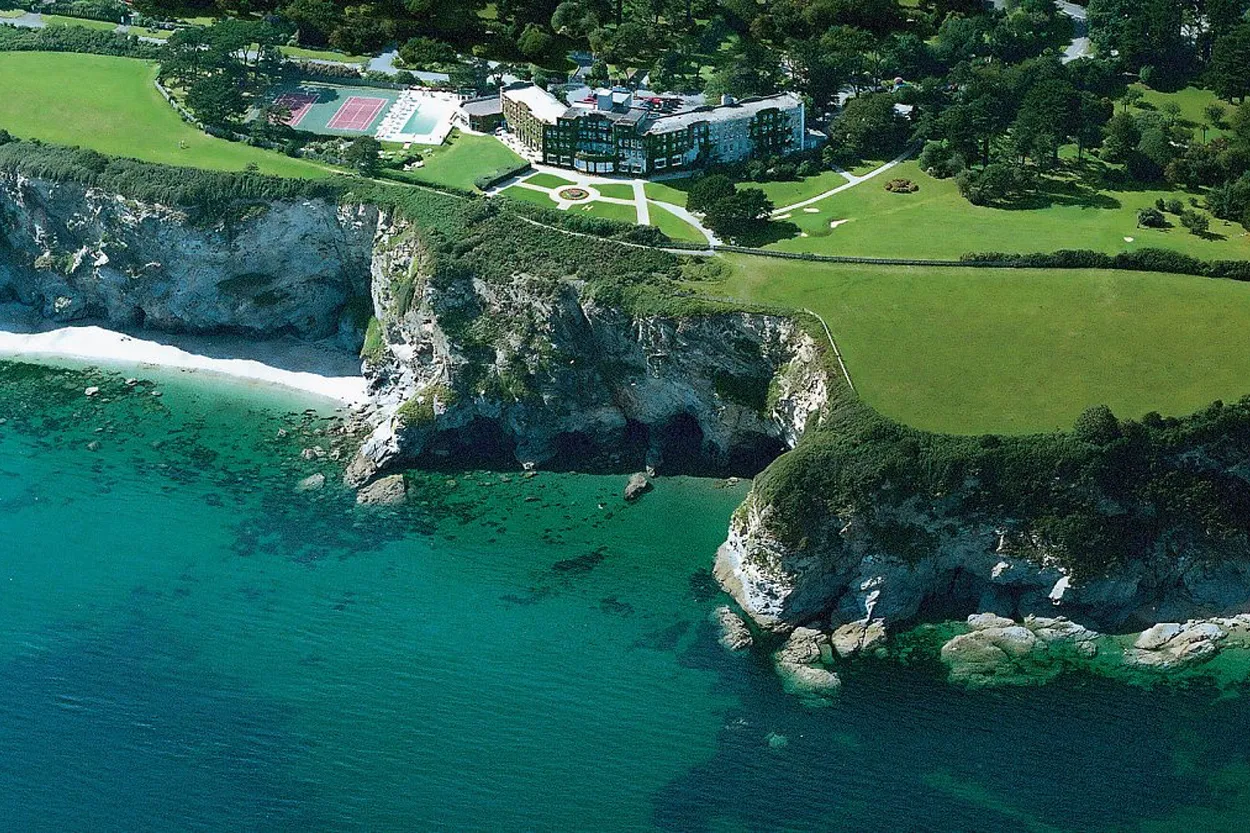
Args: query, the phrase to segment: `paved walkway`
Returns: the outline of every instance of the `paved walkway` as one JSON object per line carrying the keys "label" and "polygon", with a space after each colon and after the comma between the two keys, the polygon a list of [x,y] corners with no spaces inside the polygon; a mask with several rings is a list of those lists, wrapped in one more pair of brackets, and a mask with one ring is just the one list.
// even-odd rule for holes
{"label": "paved walkway", "polygon": [[864,175],[857,176],[841,169],[836,169],[848,182],[810,198],[780,208],[776,208],[773,212],[773,217],[811,205],[874,178],[896,166],[910,157],[915,148],[909,148],[897,157]]}
{"label": "paved walkway", "polygon": [[[502,182],[487,191],[488,196],[495,196],[508,187],[516,186],[547,193],[561,210],[567,210],[574,205],[595,201],[634,206],[639,224],[646,225],[651,224],[653,204],[661,210],[666,210],[693,227],[703,236],[709,246],[721,245],[721,240],[692,213],[684,207],[661,201],[648,199],[644,190],[648,180],[598,176],[532,162],[533,172],[544,173],[559,177],[574,184],[549,188],[532,184],[524,180],[534,174],[529,172]],[[630,185],[634,191],[632,199],[604,197],[596,186],[609,184]],[[561,199],[557,193],[567,187],[580,187],[591,193],[591,197],[586,200],[571,201]]]}

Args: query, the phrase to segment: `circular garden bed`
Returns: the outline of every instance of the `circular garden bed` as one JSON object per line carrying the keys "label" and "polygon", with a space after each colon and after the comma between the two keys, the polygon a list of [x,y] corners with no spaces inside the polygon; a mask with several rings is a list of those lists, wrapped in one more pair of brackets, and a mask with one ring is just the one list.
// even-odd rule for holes
{"label": "circular garden bed", "polygon": [[586,189],[578,187],[567,187],[559,191],[558,195],[560,199],[568,201],[581,201],[590,198],[590,193]]}

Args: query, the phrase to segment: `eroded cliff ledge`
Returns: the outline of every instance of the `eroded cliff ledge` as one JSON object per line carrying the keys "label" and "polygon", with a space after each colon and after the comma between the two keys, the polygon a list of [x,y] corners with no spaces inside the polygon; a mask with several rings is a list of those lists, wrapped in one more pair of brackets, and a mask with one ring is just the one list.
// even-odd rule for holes
{"label": "eroded cliff ledge", "polygon": [[600,300],[591,284],[575,278],[557,279],[520,272],[492,280],[475,273],[440,269],[416,226],[399,219],[380,226],[372,269],[373,303],[379,317],[364,363],[385,416],[348,473],[351,482],[361,483],[382,471],[419,462],[485,460],[510,465],[621,471],[646,466],[668,472],[753,474],[798,440],[810,416],[823,408],[828,392],[815,341],[790,318],[734,311],[701,311],[686,315],[639,314]]}

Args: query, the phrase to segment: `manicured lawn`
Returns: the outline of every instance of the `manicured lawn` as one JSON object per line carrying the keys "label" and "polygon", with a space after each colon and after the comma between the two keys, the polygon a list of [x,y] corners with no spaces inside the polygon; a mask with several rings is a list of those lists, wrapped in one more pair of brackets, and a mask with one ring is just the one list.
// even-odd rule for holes
{"label": "manicured lawn", "polygon": [[103,31],[114,31],[119,24],[113,22],[71,17],[52,14],[43,14],[42,18],[47,25],[67,25],[76,26]]}
{"label": "manicured lawn", "polygon": [[0,19],[11,18],[16,18],[24,16],[27,12],[23,9],[0,9]]}
{"label": "manicured lawn", "polygon": [[515,185],[507,187],[498,193],[513,199],[533,203],[548,208],[555,208],[556,204],[548,195],[547,193]]}
{"label": "manicured lawn", "polygon": [[649,207],[650,221],[673,240],[698,243],[707,243],[706,239],[702,233],[685,221],[652,201]]}
{"label": "manicured lawn", "polygon": [[727,256],[734,269],[729,281],[704,287],[709,294],[815,310],[825,318],[839,344],[860,394],[869,404],[893,418],[921,428],[961,433],[1042,431],[1069,427],[1086,406],[1106,403],[1121,417],[1139,417],[1152,410],[1180,416],[1220,399],[1231,401],[1250,393],[1250,352],[1236,348],[1250,328],[1250,284],[1162,274],[1084,270],[1053,271],[899,267],[806,263],[747,256]]}
{"label": "manicured lawn", "polygon": [[465,189],[474,189],[476,178],[522,163],[522,159],[494,137],[462,134],[454,130],[445,143],[424,153],[425,166],[408,173],[406,177],[416,181],[450,186]]}
{"label": "manicured lawn", "polygon": [[525,180],[527,183],[544,188],[556,188],[574,185],[572,181],[556,175],[548,173],[536,173]]}
{"label": "manicured lawn", "polygon": [[140,37],[154,38],[163,40],[167,39],[173,34],[173,30],[152,29],[152,28],[137,26],[130,26],[127,33]]}
{"label": "manicured lawn", "polygon": [[683,208],[687,206],[687,193],[692,180],[683,178],[659,182],[647,182],[644,186],[644,190],[648,199],[670,203]]}
{"label": "manicured lawn", "polygon": [[790,181],[782,181],[759,183],[741,183],[742,187],[759,187],[778,208],[813,197],[846,183],[847,181],[840,173],[830,170],[816,176]]}
{"label": "manicured lawn", "polygon": [[350,54],[326,50],[318,50],[295,46],[280,46],[280,51],[286,56],[296,58],[304,58],[331,61],[352,64],[358,64],[368,60],[368,56]]}
{"label": "manicured lawn", "polygon": [[15,52],[0,54],[0,124],[19,137],[92,148],[103,152],[155,162],[220,170],[242,170],[251,162],[269,174],[304,177],[324,177],[330,173],[321,167],[266,150],[211,137],[184,123],[153,86],[156,65],[133,59],[84,54]]}
{"label": "manicured lawn", "polygon": [[[1211,91],[1191,86],[1176,92],[1168,93],[1157,91],[1140,84],[1135,84],[1144,94],[1143,103],[1157,111],[1165,102],[1174,103],[1180,107],[1180,118],[1186,126],[1196,130],[1198,138],[1202,137],[1201,128],[1207,121],[1202,108],[1212,103],[1219,103],[1225,108],[1226,116],[1230,116],[1235,108],[1227,102],[1222,101]],[[1207,129],[1207,140],[1224,134],[1224,129]],[[1116,112],[1120,112],[1124,108],[1117,103]]]}
{"label": "manicured lawn", "polygon": [[[953,180],[937,180],[921,172],[915,161],[906,162],[880,177],[865,182],[811,206],[815,211],[796,210],[788,221],[793,226],[776,228],[781,239],[770,247],[790,251],[859,256],[956,258],[973,251],[1031,252],[1081,248],[1115,252],[1147,247],[1167,247],[1206,259],[1240,259],[1250,257],[1250,239],[1242,226],[1212,219],[1210,231],[1217,239],[1201,239],[1179,226],[1161,230],[1136,228],[1136,212],[1159,198],[1180,198],[1187,203],[1189,194],[1167,191],[1139,190],[1057,193],[1048,207],[1032,209],[1004,209],[973,206],[960,195]],[[884,190],[886,180],[906,177],[921,186],[915,194],[896,194]]]}
{"label": "manicured lawn", "polygon": [[634,224],[638,223],[637,211],[633,205],[627,205],[597,201],[593,201],[589,203],[573,205],[568,209],[570,213],[583,212],[599,217]]}
{"label": "manicured lawn", "polygon": [[632,185],[624,183],[614,183],[606,184],[599,184],[592,186],[604,197],[628,200],[634,199],[634,193]]}

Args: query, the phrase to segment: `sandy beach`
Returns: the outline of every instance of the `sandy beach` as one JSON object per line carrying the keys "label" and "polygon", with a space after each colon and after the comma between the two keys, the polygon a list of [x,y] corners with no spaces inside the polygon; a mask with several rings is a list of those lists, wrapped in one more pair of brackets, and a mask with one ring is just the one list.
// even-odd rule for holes
{"label": "sandy beach", "polygon": [[71,326],[27,332],[20,322],[0,319],[0,357],[33,360],[68,360],[121,367],[156,367],[215,374],[281,386],[332,399],[347,406],[367,400],[365,379],[360,375],[359,362],[347,353],[292,339],[254,341],[240,337],[177,336],[150,332],[137,336],[95,326]]}

